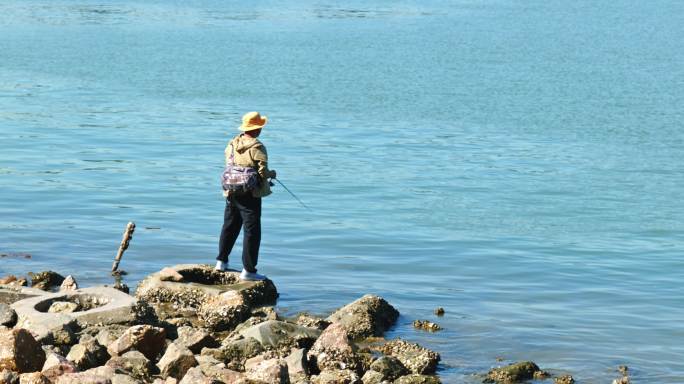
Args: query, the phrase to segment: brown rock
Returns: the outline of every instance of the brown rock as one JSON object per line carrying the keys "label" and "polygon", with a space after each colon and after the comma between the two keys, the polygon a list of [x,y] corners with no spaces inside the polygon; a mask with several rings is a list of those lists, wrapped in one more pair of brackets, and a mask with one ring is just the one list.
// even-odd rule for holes
{"label": "brown rock", "polygon": [[189,369],[198,365],[198,363],[191,351],[185,347],[172,342],[168,347],[163,356],[157,364],[162,377],[166,377],[170,376],[175,378],[181,380]]}
{"label": "brown rock", "polygon": [[75,279],[72,275],[68,275],[64,280],[61,285],[60,287],[60,291],[74,291],[78,289],[78,285]]}
{"label": "brown rock", "polygon": [[15,329],[11,330],[0,330],[0,370],[6,369],[21,373],[25,373],[38,371],[42,368],[46,358],[45,353],[38,342],[34,338],[31,333],[24,329]]}
{"label": "brown rock", "polygon": [[113,384],[141,384],[144,382],[139,380],[128,375],[122,374],[114,374],[111,379],[112,383]]}
{"label": "brown rock", "polygon": [[298,314],[295,319],[296,324],[303,326],[323,330],[328,327],[331,323],[323,318],[315,316],[305,312]]}
{"label": "brown rock", "polygon": [[[228,369],[219,367],[220,365],[216,366],[208,366],[200,367],[203,373],[208,377],[214,378],[221,382],[226,383],[246,383],[248,379],[246,377],[243,373]],[[187,378],[190,372],[196,368],[192,368],[186,375],[183,379]]]}
{"label": "brown rock", "polygon": [[54,301],[50,306],[47,313],[70,313],[75,312],[80,310],[80,306],[77,303],[65,301]]}
{"label": "brown rock", "polygon": [[175,270],[171,268],[167,267],[164,267],[159,273],[159,279],[162,281],[166,281],[179,282],[183,281],[183,276]]}
{"label": "brown rock", "polygon": [[70,373],[77,372],[78,370],[75,364],[64,357],[58,354],[54,353],[49,353],[43,366],[41,373],[52,382],[56,381],[56,378],[66,373]]}
{"label": "brown rock", "polygon": [[359,360],[355,353],[355,347],[349,340],[348,334],[345,327],[342,324],[334,323],[327,328],[323,332],[313,345],[309,353],[309,359],[315,362],[319,370],[349,369],[356,370],[360,364]]}
{"label": "brown rock", "polygon": [[521,362],[498,368],[491,369],[487,375],[486,382],[504,384],[509,384],[527,380],[533,379],[536,372],[540,371],[540,368],[534,363],[530,361]]}
{"label": "brown rock", "polygon": [[127,375],[139,380],[145,381],[149,381],[154,369],[154,365],[139,351],[132,350],[132,351],[127,352],[121,356],[116,356],[107,361],[106,366],[111,368],[118,374],[122,374]]}
{"label": "brown rock", "polygon": [[328,370],[322,371],[319,375],[313,376],[311,380],[312,384],[362,384],[362,383],[355,371],[348,370]]}
{"label": "brown rock", "polygon": [[43,290],[49,290],[54,287],[60,286],[64,280],[63,276],[55,272],[51,271],[45,271],[36,274],[29,272],[28,274],[31,279],[31,286]]}
{"label": "brown rock", "polygon": [[178,338],[173,342],[186,347],[196,354],[200,353],[202,349],[206,347],[211,348],[219,345],[213,337],[203,330],[186,326],[177,328]]}
{"label": "brown rock", "polygon": [[222,382],[214,378],[206,376],[199,367],[190,368],[179,383],[180,384],[221,384]]}
{"label": "brown rock", "polygon": [[0,284],[9,284],[13,282],[17,281],[17,277],[14,275],[8,275],[3,278],[0,279]]}
{"label": "brown rock", "polygon": [[164,329],[147,325],[137,325],[127,329],[118,339],[108,346],[107,350],[111,356],[119,356],[131,350],[136,350],[142,352],[149,360],[155,360],[157,356],[162,350],[165,344],[164,340],[166,334]]}
{"label": "brown rock", "polygon": [[372,370],[368,370],[363,376],[360,380],[365,384],[380,384],[384,381],[387,383],[384,379],[384,376],[380,373]]}
{"label": "brown rock", "polygon": [[411,373],[420,374],[431,374],[435,372],[437,365],[441,358],[439,354],[414,343],[411,343],[398,339],[389,342],[380,347],[380,351],[386,355],[397,357],[401,362]]}
{"label": "brown rock", "polygon": [[264,360],[249,367],[246,372],[246,377],[252,380],[259,381],[271,384],[288,384],[290,383],[287,363],[283,360],[279,359],[270,359],[268,360]]}
{"label": "brown rock", "polygon": [[350,338],[354,339],[375,336],[382,336],[386,330],[394,324],[399,315],[398,311],[381,297],[373,295],[365,295],[359,299],[339,309],[326,319],[333,323],[340,323],[347,331]]}
{"label": "brown rock", "polygon": [[554,384],[574,384],[575,382],[574,378],[570,375],[564,375],[554,378]]}
{"label": "brown rock", "polygon": [[84,338],[80,343],[73,346],[65,358],[72,362],[77,366],[79,370],[85,370],[99,366],[105,363],[110,357],[110,356],[106,348],[99,344],[95,338]]}
{"label": "brown rock", "polygon": [[401,362],[398,358],[391,356],[382,356],[376,360],[370,365],[370,369],[377,372],[381,373],[384,379],[392,381],[408,373],[408,371]]}
{"label": "brown rock", "polygon": [[57,378],[56,384],[112,384],[112,380],[115,374],[114,370],[111,367],[101,367],[93,368],[83,372],[75,373],[67,373]]}
{"label": "brown rock", "polygon": [[203,326],[215,332],[233,330],[236,326],[249,317],[250,313],[250,309],[245,300],[237,291],[228,291],[218,296],[207,298],[199,307],[197,314],[199,320]]}
{"label": "brown rock", "polygon": [[178,380],[174,379],[176,378],[169,377],[165,379],[159,378],[155,378],[155,381],[154,379],[153,384],[178,384]]}
{"label": "brown rock", "polygon": [[414,328],[419,329],[425,330],[430,332],[434,332],[442,330],[442,327],[435,323],[427,320],[415,320],[413,323]]}
{"label": "brown rock", "polygon": [[127,326],[117,325],[109,325],[104,328],[100,329],[96,335],[96,338],[99,344],[103,346],[107,346],[111,344],[124,334],[123,333],[129,328]]}
{"label": "brown rock", "polygon": [[15,372],[5,369],[0,371],[0,384],[19,384],[19,374]]}
{"label": "brown rock", "polygon": [[228,342],[220,348],[204,348],[201,353],[202,355],[211,356],[225,363],[226,363],[226,368],[239,371],[244,370],[244,362],[248,359],[258,355],[264,351],[264,349],[260,343],[255,339],[250,337],[247,338]]}
{"label": "brown rock", "polygon": [[20,375],[19,384],[51,384],[51,381],[46,377],[41,374],[41,372],[35,372],[31,373],[25,373]]}
{"label": "brown rock", "polygon": [[434,376],[417,374],[411,374],[409,375],[403,376],[394,381],[395,384],[440,384],[441,382],[438,377]]}

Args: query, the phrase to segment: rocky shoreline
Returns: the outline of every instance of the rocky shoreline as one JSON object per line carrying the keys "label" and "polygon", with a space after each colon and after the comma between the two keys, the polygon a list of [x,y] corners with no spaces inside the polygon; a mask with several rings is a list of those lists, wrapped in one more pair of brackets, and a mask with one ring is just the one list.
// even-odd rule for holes
{"label": "rocky shoreline", "polygon": [[[83,383],[101,384],[280,383],[343,384],[365,383],[430,384],[441,382],[437,374],[440,353],[401,339],[387,340],[382,336],[397,320],[399,312],[382,297],[366,295],[344,306],[325,318],[300,313],[290,318],[282,318],[273,310],[279,293],[272,281],[242,282],[237,271],[219,272],[206,265],[186,264],[162,269],[141,281],[133,297],[125,286],[79,288],[73,276],[64,277],[54,272],[30,274],[30,288],[27,279],[10,276],[0,279],[0,384],[60,384]],[[492,370],[482,375],[483,382],[502,383],[552,379],[556,383],[569,384],[575,382],[571,376],[552,377],[532,362],[521,362]],[[418,321],[416,327],[437,331],[437,324]]]}

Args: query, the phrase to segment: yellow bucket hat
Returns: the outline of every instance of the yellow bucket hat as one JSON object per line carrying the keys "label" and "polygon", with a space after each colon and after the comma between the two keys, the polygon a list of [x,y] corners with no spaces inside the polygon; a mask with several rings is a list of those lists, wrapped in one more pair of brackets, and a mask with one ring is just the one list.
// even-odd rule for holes
{"label": "yellow bucket hat", "polygon": [[260,116],[259,112],[253,111],[255,112],[249,112],[245,114],[242,118],[242,124],[239,128],[239,130],[244,131],[250,131],[260,129],[267,123],[268,119],[266,116]]}

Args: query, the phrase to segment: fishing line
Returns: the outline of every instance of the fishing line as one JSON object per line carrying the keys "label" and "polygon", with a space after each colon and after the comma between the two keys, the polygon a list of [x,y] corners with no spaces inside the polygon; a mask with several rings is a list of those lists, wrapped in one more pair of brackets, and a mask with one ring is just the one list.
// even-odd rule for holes
{"label": "fishing line", "polygon": [[311,211],[313,211],[303,202],[287,187],[278,179],[276,178],[275,180],[293,197],[304,207],[308,210]]}

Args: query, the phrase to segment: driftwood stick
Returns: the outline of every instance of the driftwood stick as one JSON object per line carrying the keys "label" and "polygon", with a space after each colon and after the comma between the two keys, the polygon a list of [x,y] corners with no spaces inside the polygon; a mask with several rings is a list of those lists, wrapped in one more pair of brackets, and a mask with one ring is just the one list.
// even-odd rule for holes
{"label": "driftwood stick", "polygon": [[127,225],[123,235],[123,237],[111,270],[113,272],[117,271],[120,262],[124,252],[128,249],[129,243],[135,230],[135,223],[130,221]]}

